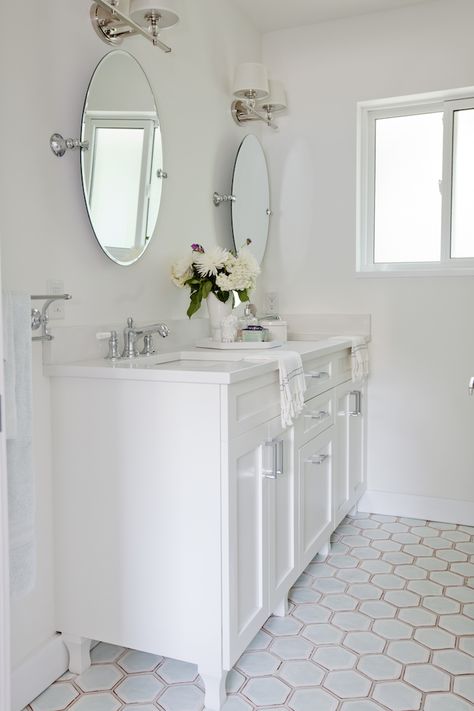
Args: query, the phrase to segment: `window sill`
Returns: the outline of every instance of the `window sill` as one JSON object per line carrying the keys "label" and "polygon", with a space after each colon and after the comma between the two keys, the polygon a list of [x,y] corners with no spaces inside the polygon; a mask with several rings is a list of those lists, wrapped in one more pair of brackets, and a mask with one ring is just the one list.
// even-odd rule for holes
{"label": "window sill", "polygon": [[355,275],[358,278],[392,278],[421,277],[445,277],[474,276],[474,264],[467,266],[446,267],[440,264],[439,265],[419,266],[415,266],[412,268],[407,268],[399,265],[395,266],[394,265],[368,266],[356,268]]}

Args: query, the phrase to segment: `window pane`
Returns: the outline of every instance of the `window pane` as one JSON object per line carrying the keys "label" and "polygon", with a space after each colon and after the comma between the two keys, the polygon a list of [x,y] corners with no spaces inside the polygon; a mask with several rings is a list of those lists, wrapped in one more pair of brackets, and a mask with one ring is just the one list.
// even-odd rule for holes
{"label": "window pane", "polygon": [[137,221],[140,179],[143,153],[144,130],[128,128],[96,128],[95,147],[90,205],[92,220],[96,234],[101,235],[101,244],[118,248],[133,248],[137,240]]}
{"label": "window pane", "polygon": [[473,197],[474,175],[474,109],[454,111],[454,136],[452,214],[452,228],[451,257],[456,258],[474,258],[474,201]]}
{"label": "window pane", "polygon": [[442,112],[431,113],[376,120],[374,261],[379,263],[439,261],[441,254],[441,196],[439,187],[442,175],[443,131]]}

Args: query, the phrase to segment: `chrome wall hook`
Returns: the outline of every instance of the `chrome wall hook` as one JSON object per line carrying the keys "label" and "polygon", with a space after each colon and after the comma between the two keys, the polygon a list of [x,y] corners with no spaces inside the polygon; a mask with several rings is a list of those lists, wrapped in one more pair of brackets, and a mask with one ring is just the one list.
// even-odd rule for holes
{"label": "chrome wall hook", "polygon": [[63,157],[68,149],[71,150],[78,149],[89,150],[89,141],[81,141],[78,139],[71,139],[73,138],[64,139],[62,135],[58,133],[54,133],[50,138],[50,146],[53,153],[58,157]]}

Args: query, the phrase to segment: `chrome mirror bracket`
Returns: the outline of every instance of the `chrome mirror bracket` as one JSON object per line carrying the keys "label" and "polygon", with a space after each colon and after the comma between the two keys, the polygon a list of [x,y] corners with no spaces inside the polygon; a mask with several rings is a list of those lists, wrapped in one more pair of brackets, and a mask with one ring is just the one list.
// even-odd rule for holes
{"label": "chrome mirror bracket", "polygon": [[58,133],[54,133],[50,138],[50,148],[56,157],[63,157],[67,150],[81,149],[85,150],[89,150],[89,142],[70,138],[64,139],[62,135]]}

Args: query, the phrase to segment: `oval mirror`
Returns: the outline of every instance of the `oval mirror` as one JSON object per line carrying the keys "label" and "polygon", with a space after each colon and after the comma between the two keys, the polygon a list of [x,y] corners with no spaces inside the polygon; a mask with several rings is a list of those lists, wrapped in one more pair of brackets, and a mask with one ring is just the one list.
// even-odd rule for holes
{"label": "oval mirror", "polygon": [[82,121],[81,140],[88,142],[89,148],[81,151],[82,182],[87,209],[95,236],[104,252],[119,265],[131,265],[143,255],[153,235],[158,216],[164,179],[161,129],[155,100],[147,77],[139,63],[128,53],[118,50],[109,53],[101,60],[92,77],[86,97]]}
{"label": "oval mirror", "polygon": [[232,187],[232,194],[235,199],[231,204],[231,215],[233,236],[235,249],[239,250],[248,240],[252,240],[250,248],[259,263],[263,261],[268,235],[270,215],[270,196],[268,171],[264,151],[258,139],[253,135],[248,135],[243,140],[238,150],[234,167]]}

